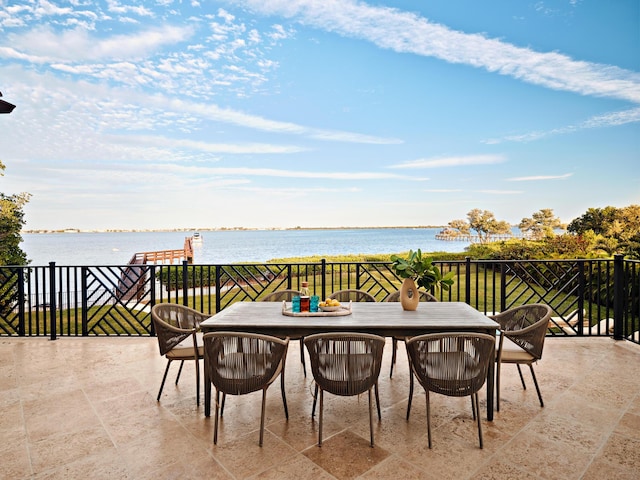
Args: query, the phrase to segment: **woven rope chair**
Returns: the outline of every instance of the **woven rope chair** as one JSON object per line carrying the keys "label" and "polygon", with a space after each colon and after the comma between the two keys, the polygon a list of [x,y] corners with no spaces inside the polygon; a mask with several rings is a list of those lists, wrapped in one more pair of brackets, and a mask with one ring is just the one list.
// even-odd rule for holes
{"label": "woven rope chair", "polygon": [[177,386],[184,362],[185,361],[195,361],[196,377],[196,392],[197,406],[200,401],[200,385],[199,360],[203,358],[202,342],[198,340],[198,332],[200,323],[209,317],[207,315],[182,305],[164,303],[154,305],[151,310],[151,316],[158,342],[160,353],[168,359],[160,388],[156,400],[160,400],[171,362],[177,360],[181,362],[175,382]]}
{"label": "woven rope chair", "polygon": [[331,299],[335,299],[341,302],[346,302],[350,301],[359,302],[375,302],[376,300],[374,296],[369,293],[365,291],[356,289],[347,289],[343,290],[337,291],[328,296]]}
{"label": "woven rope chair", "polygon": [[379,399],[377,386],[381,365],[385,339],[379,336],[361,333],[340,332],[311,335],[305,338],[304,342],[309,352],[311,367],[316,386],[315,390],[313,410],[314,412],[318,389],[320,393],[318,446],[322,446],[322,439],[324,396],[325,391],[335,395],[344,396],[355,396],[368,391],[370,431],[370,443],[374,447],[372,403],[372,390],[375,386],[375,391],[379,420],[381,417]]}
{"label": "woven rope chair", "polygon": [[[223,417],[226,395],[242,395],[262,390],[262,402],[259,445],[263,445],[266,399],[266,392],[269,387],[283,371],[289,340],[257,334],[234,332],[213,332],[204,334],[205,367],[211,382],[216,390],[214,435],[213,442],[217,444],[219,417]],[[283,380],[281,386],[282,396],[286,418],[289,419]],[[220,393],[222,393],[222,403],[220,403]]]}
{"label": "woven rope chair", "polygon": [[542,357],[544,342],[550,318],[553,312],[549,306],[544,304],[529,304],[512,308],[499,314],[490,317],[500,324],[500,336],[497,348],[496,359],[497,364],[496,373],[496,410],[500,410],[500,387],[501,363],[507,363],[516,364],[523,388],[527,390],[519,364],[525,364],[529,366],[541,407],[544,406],[539,386],[533,368],[533,364]]}
{"label": "woven rope chair", "polygon": [[[403,338],[393,337],[392,340],[392,358],[390,370],[390,378],[392,378],[394,366],[395,366],[397,354],[397,347],[398,341],[403,341]],[[420,302],[436,302],[438,301],[436,297],[430,293],[425,291],[419,291]],[[400,290],[393,292],[386,297],[384,301],[389,302],[400,302]],[[411,381],[413,381],[413,377],[411,377]]]}
{"label": "woven rope chair", "polygon": [[[489,365],[493,358],[493,352],[495,348],[495,338],[489,334],[462,333],[443,334],[428,334],[411,338],[406,341],[412,372],[426,391],[427,424],[428,430],[428,447],[432,447],[431,429],[430,392],[456,397],[471,396],[472,414],[477,423],[480,448],[483,448],[482,430],[480,416],[478,393],[486,381]],[[409,417],[411,403],[410,396],[407,409],[407,420]]]}
{"label": "woven rope chair", "polygon": [[[291,302],[294,296],[299,296],[300,292],[297,290],[287,289],[282,290],[278,290],[270,293],[261,299],[261,301],[268,302],[279,302],[286,301]],[[292,337],[290,338],[299,340],[300,348],[300,356],[303,369],[304,376],[306,377],[306,367],[303,341],[304,337]]]}

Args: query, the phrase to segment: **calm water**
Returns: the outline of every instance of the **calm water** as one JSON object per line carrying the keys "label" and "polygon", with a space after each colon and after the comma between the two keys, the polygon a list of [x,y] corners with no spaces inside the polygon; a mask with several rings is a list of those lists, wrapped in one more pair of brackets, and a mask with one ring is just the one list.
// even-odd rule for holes
{"label": "calm water", "polygon": [[[195,263],[202,264],[249,262],[262,262],[276,258],[299,257],[317,255],[365,254],[394,253],[420,248],[426,252],[444,251],[451,252],[462,252],[469,243],[441,241],[434,239],[440,228],[427,228],[421,229],[392,229],[293,230],[209,231],[200,232],[204,242],[194,246]],[[126,265],[135,253],[161,250],[182,249],[185,237],[190,236],[192,232],[124,232],[120,233],[80,233],[24,234],[22,246],[33,266],[42,266],[54,261],[58,265]]]}

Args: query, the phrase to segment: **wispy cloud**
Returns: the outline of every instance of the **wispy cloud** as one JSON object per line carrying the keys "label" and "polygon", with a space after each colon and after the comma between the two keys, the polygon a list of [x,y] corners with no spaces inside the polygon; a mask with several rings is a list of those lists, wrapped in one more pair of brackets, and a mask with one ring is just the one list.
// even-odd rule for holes
{"label": "wispy cloud", "polygon": [[338,180],[388,180],[390,179],[410,181],[423,181],[427,179],[417,177],[374,172],[325,172],[321,171],[315,172],[311,171],[287,170],[271,169],[267,168],[229,167],[215,167],[205,169],[209,173],[223,176],[234,175],[291,178],[308,178]]}
{"label": "wispy cloud", "polygon": [[457,156],[428,159],[420,159],[389,166],[389,168],[407,169],[438,168],[465,166],[484,165],[502,163],[506,161],[505,157],[501,155],[473,155],[469,156]]}
{"label": "wispy cloud", "polygon": [[517,182],[524,181],[531,181],[554,180],[563,180],[571,177],[574,173],[566,173],[568,174],[556,175],[540,175],[534,176],[516,177],[505,179],[508,181],[513,181]]}
{"label": "wispy cloud", "polygon": [[556,90],[570,91],[583,95],[591,95],[622,99],[640,104],[640,74],[613,66],[574,60],[568,56],[555,52],[537,52],[529,48],[520,47],[476,33],[472,34],[456,31],[410,12],[404,12],[394,8],[372,6],[359,1],[349,0],[322,2],[314,0],[244,0],[243,3],[258,11],[290,17],[302,23],[344,35],[366,39],[381,47],[396,51],[439,58],[447,62],[464,64],[511,76],[533,84]]}
{"label": "wispy cloud", "polygon": [[545,131],[537,131],[516,135],[511,135],[500,138],[495,138],[486,140],[482,143],[491,144],[498,144],[506,142],[529,142],[556,135],[566,134],[588,129],[618,126],[627,124],[640,122],[640,107],[615,112],[611,112],[601,115],[594,116],[586,120],[575,125],[570,125]]}
{"label": "wispy cloud", "polygon": [[512,190],[504,190],[492,189],[489,189],[485,190],[478,190],[475,192],[479,193],[495,195],[516,195],[524,193],[522,192],[524,191]]}

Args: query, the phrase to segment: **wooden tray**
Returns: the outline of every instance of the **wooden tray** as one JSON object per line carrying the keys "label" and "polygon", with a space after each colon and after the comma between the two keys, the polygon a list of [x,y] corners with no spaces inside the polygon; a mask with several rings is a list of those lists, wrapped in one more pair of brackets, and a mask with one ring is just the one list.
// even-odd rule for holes
{"label": "wooden tray", "polygon": [[344,316],[352,314],[351,305],[351,301],[348,307],[342,306],[340,310],[334,311],[303,312],[291,312],[291,304],[287,305],[287,301],[283,301],[282,308],[282,314],[287,316],[300,317],[327,317]]}

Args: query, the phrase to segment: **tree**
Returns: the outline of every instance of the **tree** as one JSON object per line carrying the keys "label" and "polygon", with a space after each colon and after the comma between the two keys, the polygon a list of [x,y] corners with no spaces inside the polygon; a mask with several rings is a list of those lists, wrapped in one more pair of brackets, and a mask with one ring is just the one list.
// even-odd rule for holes
{"label": "tree", "polygon": [[609,206],[603,209],[601,208],[589,208],[586,213],[570,222],[567,228],[568,232],[580,235],[590,230],[597,234],[607,234],[609,227],[615,218],[617,209]]}
{"label": "tree", "polygon": [[558,228],[562,228],[563,225],[560,219],[554,215],[552,209],[541,209],[540,211],[533,214],[531,218],[523,218],[518,226],[521,231],[529,234],[529,237],[534,240],[540,240],[546,237],[550,237],[554,236],[554,229]]}
{"label": "tree", "polygon": [[476,231],[480,243],[487,243],[492,240],[492,237],[496,235],[511,235],[511,225],[505,221],[498,221],[492,212],[486,210],[474,209],[467,214],[467,221],[463,220],[454,220],[448,223],[449,228],[456,230],[460,234],[468,234],[472,230]]}
{"label": "tree", "polygon": [[611,254],[619,253],[632,258],[640,258],[640,205],[632,205],[622,208],[608,206],[604,208],[589,208],[585,214],[571,222],[567,228],[568,232],[597,239],[593,247],[605,251]]}
{"label": "tree", "polygon": [[[28,264],[26,255],[19,246],[22,240],[20,232],[25,222],[23,208],[25,204],[29,201],[30,195],[26,193],[7,195],[0,192],[0,265],[24,265]],[[0,161],[0,176],[4,176],[5,165]]]}

